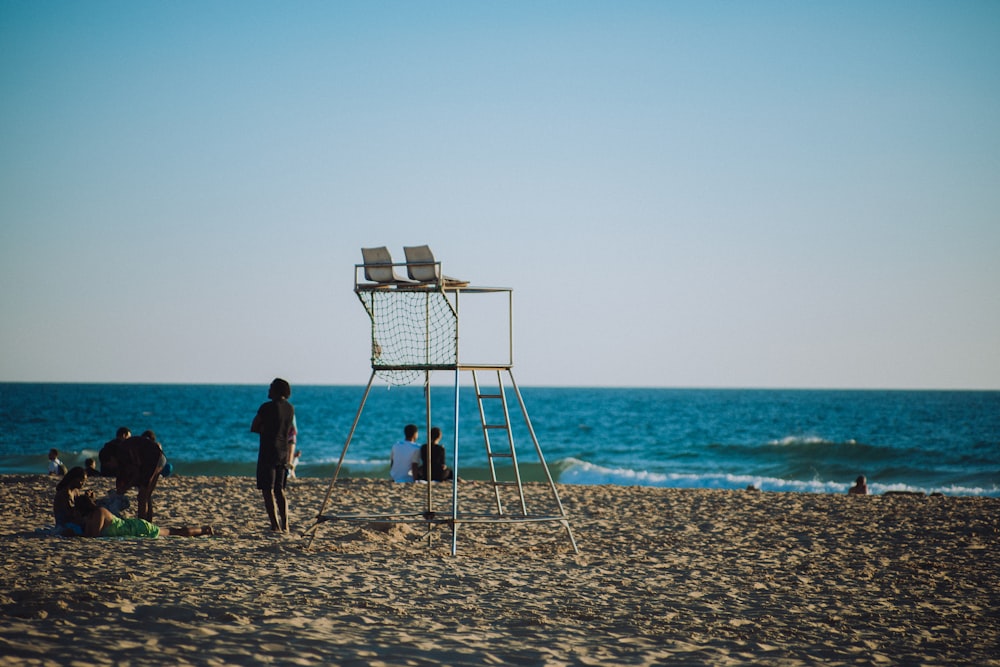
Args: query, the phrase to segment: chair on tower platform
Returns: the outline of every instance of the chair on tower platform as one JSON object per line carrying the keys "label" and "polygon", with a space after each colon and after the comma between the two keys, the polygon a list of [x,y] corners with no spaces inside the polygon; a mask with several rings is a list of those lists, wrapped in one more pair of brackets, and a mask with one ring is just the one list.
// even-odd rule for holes
{"label": "chair on tower platform", "polygon": [[385,246],[372,248],[362,248],[364,272],[365,279],[376,284],[375,286],[387,287],[395,285],[417,285],[419,281],[409,279],[398,275],[395,270],[391,255]]}
{"label": "chair on tower platform", "polygon": [[410,279],[423,283],[430,283],[439,284],[444,287],[464,287],[469,285],[469,281],[449,277],[441,274],[440,262],[436,261],[428,245],[404,247],[408,275]]}

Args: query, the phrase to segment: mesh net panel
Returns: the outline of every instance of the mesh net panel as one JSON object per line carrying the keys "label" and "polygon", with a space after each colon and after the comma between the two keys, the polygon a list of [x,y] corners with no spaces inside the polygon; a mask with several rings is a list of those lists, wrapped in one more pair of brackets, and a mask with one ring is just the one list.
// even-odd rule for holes
{"label": "mesh net panel", "polygon": [[423,376],[422,371],[432,367],[453,366],[457,363],[457,316],[451,303],[443,292],[428,290],[374,290],[357,292],[372,322],[372,367],[378,377],[393,385],[406,385]]}

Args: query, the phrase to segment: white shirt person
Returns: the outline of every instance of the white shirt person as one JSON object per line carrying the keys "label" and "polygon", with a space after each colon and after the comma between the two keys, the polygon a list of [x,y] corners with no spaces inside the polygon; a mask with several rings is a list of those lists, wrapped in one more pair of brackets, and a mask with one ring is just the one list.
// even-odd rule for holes
{"label": "white shirt person", "polygon": [[418,461],[420,454],[420,448],[416,441],[419,433],[418,426],[409,423],[404,429],[405,439],[398,442],[392,446],[390,457],[390,477],[397,483],[413,482],[412,466],[414,462]]}

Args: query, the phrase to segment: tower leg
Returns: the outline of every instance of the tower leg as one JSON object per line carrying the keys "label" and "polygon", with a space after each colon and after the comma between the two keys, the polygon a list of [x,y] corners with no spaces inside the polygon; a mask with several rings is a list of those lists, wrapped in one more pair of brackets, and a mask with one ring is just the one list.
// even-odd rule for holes
{"label": "tower leg", "polygon": [[454,378],[454,431],[452,464],[453,462],[452,487],[452,519],[451,523],[452,535],[451,556],[457,555],[458,507],[459,454],[459,417],[460,371],[456,368]]}
{"label": "tower leg", "polygon": [[512,370],[507,368],[508,374],[531,438],[556,504],[558,508],[559,514],[562,518],[561,522],[565,528],[572,547],[575,553],[579,553],[575,539],[564,509],[560,500],[557,489],[546,462],[528,414],[527,409],[513,375]]}
{"label": "tower leg", "polygon": [[322,516],[330,499],[335,484],[337,480],[347,451],[354,434],[371,389],[375,376],[375,372],[373,371],[366,386],[365,390],[340,456],[336,467],[325,496],[317,515],[317,523],[313,528],[307,547],[311,547],[313,541],[316,535],[316,527],[322,520]]}

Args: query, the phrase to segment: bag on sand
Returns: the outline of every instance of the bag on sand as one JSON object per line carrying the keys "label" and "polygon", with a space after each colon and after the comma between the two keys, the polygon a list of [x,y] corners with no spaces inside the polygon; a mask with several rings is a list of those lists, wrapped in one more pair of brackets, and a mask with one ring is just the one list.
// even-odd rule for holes
{"label": "bag on sand", "polygon": [[109,490],[106,496],[96,501],[97,505],[105,508],[117,516],[120,516],[123,511],[129,508],[129,500],[124,494],[120,494],[113,490]]}

